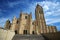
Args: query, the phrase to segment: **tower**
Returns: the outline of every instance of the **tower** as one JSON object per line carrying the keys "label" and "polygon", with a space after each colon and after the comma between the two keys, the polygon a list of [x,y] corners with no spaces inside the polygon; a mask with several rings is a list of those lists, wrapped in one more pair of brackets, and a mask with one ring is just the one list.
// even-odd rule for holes
{"label": "tower", "polygon": [[35,10],[35,14],[36,22],[36,26],[38,30],[38,33],[46,33],[46,25],[44,17],[43,9],[38,3]]}
{"label": "tower", "polygon": [[5,29],[10,29],[11,25],[9,18],[6,22],[5,27]]}
{"label": "tower", "polygon": [[19,34],[30,34],[30,28],[32,24],[31,25],[32,18],[31,14],[29,14],[21,12],[20,15],[20,21],[19,30]]}

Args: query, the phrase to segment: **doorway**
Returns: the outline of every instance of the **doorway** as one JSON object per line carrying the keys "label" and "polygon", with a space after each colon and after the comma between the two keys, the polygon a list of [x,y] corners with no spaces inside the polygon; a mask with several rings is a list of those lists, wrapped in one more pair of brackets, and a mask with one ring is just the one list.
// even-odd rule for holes
{"label": "doorway", "polygon": [[15,34],[17,34],[17,30],[15,30]]}
{"label": "doorway", "polygon": [[25,30],[24,29],[23,34],[27,34],[27,30]]}
{"label": "doorway", "polygon": [[33,30],[32,33],[33,34],[35,34]]}

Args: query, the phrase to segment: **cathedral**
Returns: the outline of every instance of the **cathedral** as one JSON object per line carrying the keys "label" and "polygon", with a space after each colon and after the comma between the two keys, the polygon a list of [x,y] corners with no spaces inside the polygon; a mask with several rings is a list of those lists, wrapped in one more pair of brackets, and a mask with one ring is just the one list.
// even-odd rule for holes
{"label": "cathedral", "polygon": [[7,29],[11,30],[15,32],[15,34],[35,34],[39,35],[43,33],[48,33],[57,32],[56,26],[52,26],[46,25],[46,21],[45,20],[42,6],[41,6],[38,4],[37,3],[35,10],[35,20],[32,20],[32,13],[29,14],[27,13],[20,12],[20,14],[19,18],[16,18],[15,15],[13,19],[11,24],[10,20],[7,20],[5,24],[5,29]]}

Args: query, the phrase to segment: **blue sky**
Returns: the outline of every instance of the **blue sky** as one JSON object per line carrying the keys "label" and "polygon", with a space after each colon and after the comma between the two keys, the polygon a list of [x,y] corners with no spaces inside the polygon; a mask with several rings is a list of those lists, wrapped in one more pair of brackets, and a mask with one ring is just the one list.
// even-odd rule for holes
{"label": "blue sky", "polygon": [[32,18],[34,21],[35,17],[35,8],[37,4],[41,5],[43,8],[45,19],[47,25],[52,25],[57,27],[58,31],[60,31],[60,1],[58,0],[0,0],[0,26],[4,27],[4,25],[7,19],[8,21],[8,18],[11,22],[13,18],[13,16],[16,16],[18,19],[20,14],[21,9],[23,12],[27,12],[29,14],[31,11],[32,13]]}

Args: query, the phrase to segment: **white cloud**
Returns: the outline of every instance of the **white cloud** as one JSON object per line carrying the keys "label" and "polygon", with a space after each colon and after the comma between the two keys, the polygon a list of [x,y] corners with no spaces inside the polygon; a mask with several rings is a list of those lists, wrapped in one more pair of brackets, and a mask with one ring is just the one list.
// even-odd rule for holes
{"label": "white cloud", "polygon": [[47,12],[46,11],[45,16],[48,16],[52,14],[52,12]]}
{"label": "white cloud", "polygon": [[49,10],[49,8],[46,4],[43,8],[45,11]]}
{"label": "white cloud", "polygon": [[8,6],[11,7],[13,7],[21,3],[17,2],[8,2]]}
{"label": "white cloud", "polygon": [[57,19],[54,18],[50,19],[46,19],[46,23],[49,24],[57,23],[60,22],[60,19]]}
{"label": "white cloud", "polygon": [[[47,22],[47,24],[52,24],[52,23],[60,22],[60,18],[58,16],[60,16],[60,3],[59,2],[51,2],[51,1],[41,1],[41,2],[36,2],[31,4],[29,8],[30,10],[28,10],[33,12],[33,16],[35,11],[35,8],[37,4],[41,5],[43,8],[46,20],[48,19],[48,21],[46,21]],[[55,17],[56,17],[56,18]],[[55,19],[54,18],[55,18]]]}
{"label": "white cloud", "polygon": [[[48,19],[48,21],[46,21],[47,24],[53,24],[54,23],[60,22],[60,18],[58,16],[60,16],[60,5],[59,2],[51,2],[51,1],[41,2],[44,5],[43,7],[44,8],[44,13],[45,13],[46,20]],[[55,16],[56,18],[54,18]],[[48,11],[47,8],[48,8]],[[45,7],[46,6],[46,7]],[[48,17],[48,18],[47,18]],[[52,18],[51,17],[52,17]]]}
{"label": "white cloud", "polygon": [[26,3],[24,1],[20,2],[22,1],[18,1],[10,2],[8,1],[7,5],[10,7],[14,7],[21,3],[24,4],[22,3]]}

